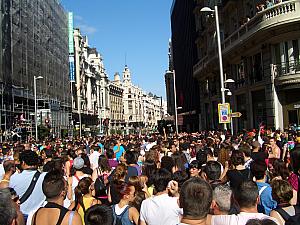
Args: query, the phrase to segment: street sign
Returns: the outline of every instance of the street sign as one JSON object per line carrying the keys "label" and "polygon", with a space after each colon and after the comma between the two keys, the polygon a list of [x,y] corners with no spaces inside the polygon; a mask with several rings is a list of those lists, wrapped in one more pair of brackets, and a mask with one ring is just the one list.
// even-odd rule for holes
{"label": "street sign", "polygon": [[230,104],[228,103],[220,104],[219,102],[218,107],[219,123],[230,123],[230,115],[229,117],[230,111]]}
{"label": "street sign", "polygon": [[241,117],[243,115],[239,112],[233,112],[229,114],[230,117],[235,118]]}

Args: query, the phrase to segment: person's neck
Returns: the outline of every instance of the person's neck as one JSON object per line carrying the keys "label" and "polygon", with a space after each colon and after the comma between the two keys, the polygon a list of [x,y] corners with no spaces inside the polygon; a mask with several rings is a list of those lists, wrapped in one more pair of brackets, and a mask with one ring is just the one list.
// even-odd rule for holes
{"label": "person's neck", "polygon": [[191,225],[205,225],[206,223],[206,218],[200,219],[195,219],[183,217],[181,220],[181,223],[183,223]]}
{"label": "person's neck", "polygon": [[258,213],[256,204],[255,206],[251,207],[240,208],[240,212],[253,213]]}
{"label": "person's neck", "polygon": [[154,195],[157,196],[165,194],[168,194],[168,190],[163,191],[159,192],[158,192]]}
{"label": "person's neck", "polygon": [[55,203],[55,204],[63,206],[64,204],[64,200],[61,196],[60,198],[52,199],[47,199],[47,202],[51,203]]}
{"label": "person's neck", "polygon": [[37,167],[35,166],[31,166],[25,165],[24,167],[23,165],[23,170],[37,170]]}
{"label": "person's neck", "polygon": [[265,176],[261,179],[257,179],[256,182],[263,183],[267,182],[266,181],[266,176]]}
{"label": "person's neck", "polygon": [[8,173],[6,173],[4,174],[2,179],[5,180],[10,180],[10,178],[12,175],[12,173],[10,172]]}
{"label": "person's neck", "polygon": [[123,199],[121,199],[119,203],[118,202],[118,206],[121,208],[124,207],[124,206],[129,204],[129,202]]}

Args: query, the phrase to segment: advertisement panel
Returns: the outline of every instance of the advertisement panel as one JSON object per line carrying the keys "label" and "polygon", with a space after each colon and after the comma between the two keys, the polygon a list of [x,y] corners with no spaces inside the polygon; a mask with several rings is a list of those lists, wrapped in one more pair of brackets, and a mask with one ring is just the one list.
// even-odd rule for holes
{"label": "advertisement panel", "polygon": [[70,75],[69,73],[70,77],[69,75],[70,82],[75,82],[75,68],[74,61],[74,57],[75,56],[71,55],[69,57],[69,71]]}
{"label": "advertisement panel", "polygon": [[220,104],[219,102],[218,107],[219,123],[230,123],[230,115],[229,117],[230,111],[230,104],[228,103]]}

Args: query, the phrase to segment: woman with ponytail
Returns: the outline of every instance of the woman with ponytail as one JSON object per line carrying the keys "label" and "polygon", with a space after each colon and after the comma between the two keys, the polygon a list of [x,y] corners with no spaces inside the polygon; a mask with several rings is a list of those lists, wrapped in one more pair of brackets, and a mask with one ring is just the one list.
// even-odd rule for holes
{"label": "woman with ponytail", "polygon": [[79,181],[78,185],[75,189],[74,191],[75,195],[75,201],[71,204],[72,205],[68,208],[74,211],[76,210],[79,214],[81,217],[83,225],[85,224],[84,221],[84,215],[87,209],[96,204],[101,204],[101,201],[96,199],[93,197],[94,193],[94,184],[91,178],[89,177],[84,177]]}
{"label": "woman with ponytail", "polygon": [[120,185],[121,185],[125,182],[125,178],[127,174],[127,166],[123,164],[119,164],[116,168],[112,173],[112,180],[109,185],[108,190],[108,201],[113,204],[117,204],[120,200],[120,196],[117,190],[119,189]]}

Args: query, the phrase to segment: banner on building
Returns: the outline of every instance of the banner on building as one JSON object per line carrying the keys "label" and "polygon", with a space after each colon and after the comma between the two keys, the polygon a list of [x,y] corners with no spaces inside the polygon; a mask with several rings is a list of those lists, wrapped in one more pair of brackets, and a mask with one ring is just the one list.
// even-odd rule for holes
{"label": "banner on building", "polygon": [[69,35],[68,33],[69,41],[69,54],[74,54],[74,46],[73,31],[73,12],[69,12],[68,15],[68,31]]}
{"label": "banner on building", "polygon": [[229,117],[230,111],[230,104],[228,103],[220,104],[219,102],[218,107],[219,123],[230,123],[230,115]]}
{"label": "banner on building", "polygon": [[71,55],[69,57],[69,69],[70,77],[69,75],[70,81],[71,82],[75,82],[75,70],[74,57],[75,56]]}

